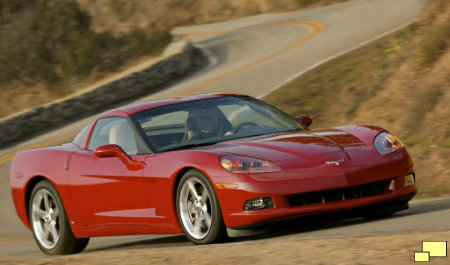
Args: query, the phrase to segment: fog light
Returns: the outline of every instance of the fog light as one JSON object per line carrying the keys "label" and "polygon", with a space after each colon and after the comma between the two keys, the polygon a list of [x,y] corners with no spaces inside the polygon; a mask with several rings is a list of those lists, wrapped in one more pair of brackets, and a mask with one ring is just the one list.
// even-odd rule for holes
{"label": "fog light", "polygon": [[264,197],[266,198],[261,198],[249,200],[245,202],[244,206],[244,210],[247,211],[263,209],[273,208],[274,206],[272,199],[269,197]]}
{"label": "fog light", "polygon": [[407,186],[414,185],[415,183],[415,181],[414,174],[410,173],[411,174],[407,174],[404,178],[404,184],[405,188]]}

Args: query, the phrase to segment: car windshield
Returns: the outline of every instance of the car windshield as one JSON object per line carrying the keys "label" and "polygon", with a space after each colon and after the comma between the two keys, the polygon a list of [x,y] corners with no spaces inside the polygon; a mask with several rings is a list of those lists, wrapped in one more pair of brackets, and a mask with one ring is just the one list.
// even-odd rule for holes
{"label": "car windshield", "polygon": [[211,144],[234,139],[261,135],[304,130],[302,126],[292,117],[269,105],[254,98],[243,96],[230,96],[180,103],[156,108],[140,112],[130,116],[133,122],[140,132],[150,148],[157,152],[161,152]]}

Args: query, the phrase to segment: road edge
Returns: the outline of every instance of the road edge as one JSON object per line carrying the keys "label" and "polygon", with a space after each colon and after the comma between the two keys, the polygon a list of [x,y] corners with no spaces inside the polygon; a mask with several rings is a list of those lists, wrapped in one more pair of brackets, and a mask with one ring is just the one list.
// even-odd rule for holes
{"label": "road edge", "polygon": [[167,84],[183,77],[197,69],[201,65],[205,64],[206,57],[200,49],[186,40],[179,40],[171,43],[164,51],[160,57],[155,60],[143,69],[138,70],[86,90],[43,105],[37,106],[9,116],[0,119],[0,149],[14,143],[31,137],[42,132],[59,126],[65,123],[104,111],[114,104],[119,104],[143,95],[151,94]]}

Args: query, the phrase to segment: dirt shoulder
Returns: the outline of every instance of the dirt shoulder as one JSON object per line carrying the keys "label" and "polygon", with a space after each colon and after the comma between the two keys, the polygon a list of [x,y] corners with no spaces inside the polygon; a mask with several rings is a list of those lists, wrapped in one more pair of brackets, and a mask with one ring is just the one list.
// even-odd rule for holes
{"label": "dirt shoulder", "polygon": [[[104,251],[92,253],[84,253],[70,256],[35,258],[0,258],[0,264],[109,264],[238,264],[366,264],[411,264],[414,260],[414,252],[422,250],[422,241],[447,241],[450,237],[450,231],[441,231],[439,232],[428,232],[381,236],[377,236],[350,238],[341,238],[310,240],[294,240],[274,242],[270,240],[255,242],[247,242],[202,246],[197,246],[168,249],[149,249]],[[431,264],[449,264],[450,258],[447,253],[447,257],[430,257]]]}

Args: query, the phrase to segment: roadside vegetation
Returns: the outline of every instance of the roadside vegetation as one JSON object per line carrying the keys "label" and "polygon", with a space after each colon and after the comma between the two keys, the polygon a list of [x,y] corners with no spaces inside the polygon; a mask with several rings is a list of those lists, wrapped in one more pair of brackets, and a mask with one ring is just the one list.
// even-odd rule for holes
{"label": "roadside vegetation", "polygon": [[[146,1],[134,0],[24,0],[20,1],[6,0],[0,2],[0,118],[74,93],[95,82],[159,54],[171,40],[170,31],[175,26],[208,23],[262,13],[287,11],[341,2],[346,0],[238,0],[169,0],[165,1],[151,0]],[[413,25],[399,32],[354,51],[313,70],[268,96],[266,100],[294,115],[302,114],[309,115],[314,119],[313,127],[325,127],[349,124],[375,124],[386,128],[403,139],[413,156],[416,166],[417,179],[421,196],[450,193],[450,104],[450,0],[436,0],[430,2],[424,15]]]}
{"label": "roadside vegetation", "polygon": [[0,2],[0,118],[22,110],[54,100],[78,91],[116,72],[121,71],[159,54],[171,41],[170,31],[173,27],[192,24],[208,23],[261,13],[286,11],[345,1],[346,0],[244,0],[240,1],[226,0],[169,0],[165,1],[155,0],[142,1],[138,0],[26,0],[20,1],[6,0]]}
{"label": "roadside vegetation", "polygon": [[267,96],[265,100],[293,115],[310,115],[313,119],[313,128],[337,126],[349,124],[374,124],[385,128],[402,139],[413,157],[419,189],[419,197],[426,197],[450,194],[450,113],[450,2],[446,0],[437,0],[430,3],[425,13],[416,23],[405,29],[327,63],[309,72]]}

